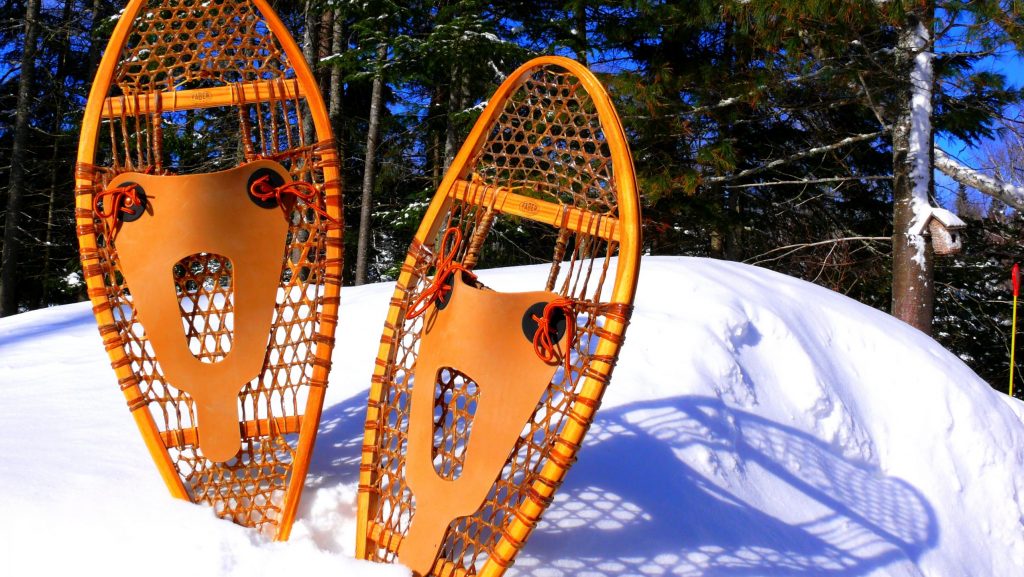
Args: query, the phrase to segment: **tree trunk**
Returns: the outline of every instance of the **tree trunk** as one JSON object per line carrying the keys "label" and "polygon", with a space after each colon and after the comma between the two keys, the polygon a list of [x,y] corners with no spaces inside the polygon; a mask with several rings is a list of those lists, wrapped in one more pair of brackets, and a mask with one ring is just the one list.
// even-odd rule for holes
{"label": "tree trunk", "polygon": [[894,193],[894,213],[892,307],[893,315],[927,334],[931,333],[934,303],[934,272],[932,248],[926,237],[911,232],[920,219],[928,217],[934,183],[932,175],[932,97],[934,80],[932,66],[931,39],[931,17],[923,10],[908,17],[908,24],[901,32],[897,54],[899,70],[910,69],[910,92],[908,101],[893,129]]}
{"label": "tree trunk", "polygon": [[725,227],[726,233],[724,252],[724,259],[734,261],[742,261],[745,254],[744,248],[743,211],[740,191],[732,190],[726,194],[727,223]]}
{"label": "tree trunk", "polygon": [[[315,0],[306,0],[304,11],[304,23],[303,42],[302,46],[303,56],[312,71],[315,78],[319,78],[318,71],[319,34],[320,20],[317,16],[315,6]],[[303,129],[306,135],[314,134],[315,129],[313,124],[312,115],[307,113],[304,118]]]}
{"label": "tree trunk", "polygon": [[587,31],[586,4],[586,0],[578,0],[573,9],[574,13],[573,15],[575,23],[575,39],[576,43],[574,52],[577,60],[585,66],[589,64],[587,54],[589,46]]}
{"label": "tree trunk", "polygon": [[[344,114],[344,106],[345,88],[342,79],[342,70],[340,66],[332,65],[330,73],[329,108],[329,116],[335,140],[339,161],[339,175],[342,191],[346,190],[346,169],[347,147],[346,130]],[[336,8],[334,16],[331,50],[333,54],[341,54],[347,47],[347,32],[345,24],[345,14],[342,8]]]}
{"label": "tree trunk", "polygon": [[457,125],[455,121],[455,115],[460,110],[461,76],[459,63],[454,63],[451,70],[448,98],[448,107],[447,122],[444,152],[443,172],[446,173],[457,151],[458,143],[458,134]]}
{"label": "tree trunk", "polygon": [[[344,149],[341,135],[343,131],[343,109],[344,87],[342,80],[342,71],[340,66],[332,65],[330,72],[328,108],[333,131],[337,140],[339,156],[344,163]],[[333,25],[331,33],[331,53],[339,56],[345,48],[345,19],[341,8],[335,10]]]}
{"label": "tree trunk", "polygon": [[431,175],[432,189],[436,190],[439,186],[443,176],[442,172],[444,163],[442,135],[445,124],[439,111],[443,110],[442,102],[447,99],[443,85],[439,83],[434,86],[428,112],[428,126],[431,134],[430,139],[431,143],[429,156],[431,164]]}
{"label": "tree trunk", "polygon": [[[93,78],[100,62],[102,51],[105,45],[104,41],[95,37],[94,35],[89,35],[92,39],[89,47],[88,56],[88,61],[89,71],[88,78]],[[103,17],[104,13],[104,5],[103,0],[93,0],[91,9],[92,15],[92,28],[95,29]]]}
{"label": "tree trunk", "polygon": [[375,173],[375,155],[378,142],[379,127],[382,110],[383,70],[387,55],[387,46],[382,42],[379,46],[377,52],[376,70],[372,86],[370,111],[361,197],[360,221],[357,248],[355,276],[355,285],[361,285],[367,283],[367,274],[370,238],[371,204]]}
{"label": "tree trunk", "polygon": [[60,152],[63,135],[61,129],[65,107],[65,93],[63,89],[64,80],[67,73],[68,54],[71,40],[71,18],[73,14],[74,0],[65,0],[61,24],[64,28],[58,56],[55,78],[54,101],[54,117],[51,129],[53,139],[49,172],[50,176],[45,234],[43,248],[43,258],[41,278],[41,288],[37,305],[40,309],[50,303],[51,271],[51,258],[54,236],[55,206],[60,184],[60,175],[64,174],[63,170],[57,169],[60,165]]}
{"label": "tree trunk", "polygon": [[17,291],[17,264],[20,245],[19,232],[22,199],[25,195],[25,171],[24,166],[27,159],[26,148],[30,128],[29,121],[34,83],[36,44],[39,28],[38,23],[40,7],[40,0],[27,0],[24,33],[24,45],[22,53],[11,158],[11,164],[2,253],[0,257],[0,316],[8,316],[17,313],[18,298]]}
{"label": "tree trunk", "polygon": [[[321,16],[320,27],[318,34],[318,40],[319,44],[317,64],[332,54],[332,48],[334,36],[334,9],[326,8]],[[320,69],[316,75],[322,93],[328,92],[330,83],[330,75],[327,70]]]}
{"label": "tree trunk", "polygon": [[[719,183],[710,185],[710,193],[715,202],[714,209],[716,218],[710,236],[710,254],[712,258],[729,260],[732,253],[733,238],[734,216],[732,209],[736,208],[735,194],[731,195],[723,185]],[[724,21],[722,47],[722,60],[727,66],[726,77],[733,77],[742,65],[738,60],[733,44],[734,27],[731,20]],[[731,139],[734,132],[734,126],[726,121],[722,126],[723,137]]]}

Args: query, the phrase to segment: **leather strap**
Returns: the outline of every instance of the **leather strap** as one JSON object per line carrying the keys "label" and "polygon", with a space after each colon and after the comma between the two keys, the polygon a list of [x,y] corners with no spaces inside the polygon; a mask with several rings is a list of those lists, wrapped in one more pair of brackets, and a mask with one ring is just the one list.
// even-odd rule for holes
{"label": "leather strap", "polygon": [[[438,309],[436,300],[425,313],[419,353],[414,369],[406,467],[407,482],[416,499],[416,509],[408,532],[399,551],[399,560],[421,576],[429,574],[449,525],[455,518],[472,514],[478,509],[501,471],[524,427],[556,373],[559,363],[549,364],[538,358],[531,339],[524,335],[521,320],[533,304],[551,302],[560,295],[551,292],[501,293],[467,285],[461,273],[453,275],[451,297],[443,309]],[[472,379],[477,385],[479,398],[472,418],[461,473],[455,480],[447,480],[438,475],[433,463],[434,415],[434,396],[440,373],[444,368],[452,368]],[[563,334],[558,344],[566,351],[567,334]]]}
{"label": "leather strap", "polygon": [[[198,413],[199,447],[207,459],[224,462],[235,456],[241,444],[237,400],[240,389],[262,372],[275,306],[288,227],[278,207],[260,208],[247,195],[248,178],[259,169],[270,169],[286,180],[292,180],[287,170],[275,161],[260,160],[223,172],[177,176],[163,176],[123,172],[108,185],[112,188],[131,181],[142,187],[150,199],[144,215],[136,221],[123,223],[114,244],[135,308],[167,382],[193,397]],[[230,353],[217,363],[202,362],[193,355],[183,331],[182,317],[172,267],[182,259],[198,253],[213,253],[229,259],[232,269],[234,331]]]}

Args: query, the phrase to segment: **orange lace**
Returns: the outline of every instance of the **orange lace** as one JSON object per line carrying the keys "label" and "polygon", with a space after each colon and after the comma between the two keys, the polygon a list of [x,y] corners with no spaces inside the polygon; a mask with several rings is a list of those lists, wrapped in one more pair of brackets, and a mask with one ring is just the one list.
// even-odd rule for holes
{"label": "orange lace", "polygon": [[[421,315],[439,298],[445,293],[451,291],[452,287],[447,284],[448,280],[458,270],[468,275],[475,280],[477,276],[463,265],[454,261],[455,254],[462,241],[461,231],[456,227],[452,227],[446,230],[441,242],[438,262],[435,267],[435,275],[432,282],[418,297],[412,304],[406,314],[406,319],[413,319]],[[450,244],[452,248],[447,253],[444,248]]]}
{"label": "orange lace", "polygon": [[339,222],[329,215],[319,204],[319,192],[315,186],[303,181],[294,181],[275,187],[270,183],[270,175],[265,175],[253,181],[250,190],[252,196],[262,201],[269,200],[273,198],[287,215],[287,210],[284,206],[283,196],[289,194],[303,201],[323,219],[333,223]]}
{"label": "orange lace", "polygon": [[[430,285],[420,293],[407,310],[405,318],[411,320],[421,315],[436,301],[453,288],[447,282],[455,272],[460,271],[475,280],[477,276],[462,264],[454,261],[455,254],[462,241],[461,231],[455,226],[446,230],[441,242],[438,262],[435,267],[435,276]],[[564,362],[565,379],[570,378],[571,365],[569,351],[563,353],[556,342],[552,340],[552,315],[555,310],[561,309],[565,317],[569,346],[574,341],[576,325],[573,300],[565,297],[558,297],[546,305],[540,317],[532,314],[532,318],[538,325],[533,337],[533,347],[538,357],[546,363]],[[448,246],[453,247],[446,252]]]}
{"label": "orange lace", "polygon": [[[540,359],[547,363],[564,362],[564,379],[569,379],[571,374],[570,352],[572,343],[575,337],[576,324],[573,309],[573,301],[565,297],[558,297],[546,305],[540,317],[532,314],[532,318],[537,324],[537,328],[534,334],[533,341],[534,351]],[[566,324],[567,341],[569,348],[563,353],[560,349],[557,342],[552,340],[552,315],[554,311],[559,309],[563,312]]]}
{"label": "orange lace", "polygon": [[[93,197],[93,212],[102,219],[108,228],[109,241],[114,241],[122,223],[121,218],[114,218],[120,212],[131,214],[135,206],[141,203],[135,183],[103,190]],[[114,221],[112,230],[108,222],[113,217]],[[102,200],[104,207],[99,207]]]}

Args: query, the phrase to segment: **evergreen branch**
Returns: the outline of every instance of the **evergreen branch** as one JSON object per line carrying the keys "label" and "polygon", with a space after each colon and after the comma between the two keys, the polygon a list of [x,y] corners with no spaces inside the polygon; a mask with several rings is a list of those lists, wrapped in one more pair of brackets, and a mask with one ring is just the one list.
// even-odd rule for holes
{"label": "evergreen branch", "polygon": [[766,164],[747,169],[732,175],[711,177],[704,180],[705,185],[733,181],[758,174],[783,165],[805,158],[822,154],[861,142],[874,139],[887,133],[886,129],[871,133],[861,134],[852,136],[831,144],[804,150],[784,158],[774,160]]}
{"label": "evergreen branch", "polygon": [[[728,107],[733,105],[748,97],[754,96],[768,89],[769,85],[761,84],[741,95],[723,99],[716,103],[700,107],[696,107],[682,113],[680,115],[693,115],[702,114],[710,111]],[[795,84],[811,79],[821,74],[826,71],[831,70],[832,66],[826,66],[807,74],[786,79],[787,82]]]}

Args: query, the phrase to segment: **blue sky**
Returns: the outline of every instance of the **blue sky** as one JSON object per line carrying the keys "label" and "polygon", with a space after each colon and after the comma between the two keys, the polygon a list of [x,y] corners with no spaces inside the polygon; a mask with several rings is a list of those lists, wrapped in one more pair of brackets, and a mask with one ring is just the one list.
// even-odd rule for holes
{"label": "blue sky", "polygon": [[[1021,54],[1014,51],[1007,50],[997,56],[987,58],[980,63],[978,67],[1006,75],[1009,85],[1019,88],[1024,86],[1024,59]],[[967,147],[964,143],[936,135],[936,144],[945,151],[952,154],[963,163],[974,168],[983,169],[990,164],[983,149],[987,146],[999,146],[997,140],[991,140],[978,146]],[[958,185],[948,177],[936,170],[936,194],[941,205],[952,209]],[[1007,116],[1024,123],[1024,106],[1018,105],[1015,109],[1007,111]],[[990,199],[981,195],[976,195],[970,199],[982,206],[987,206]]]}

